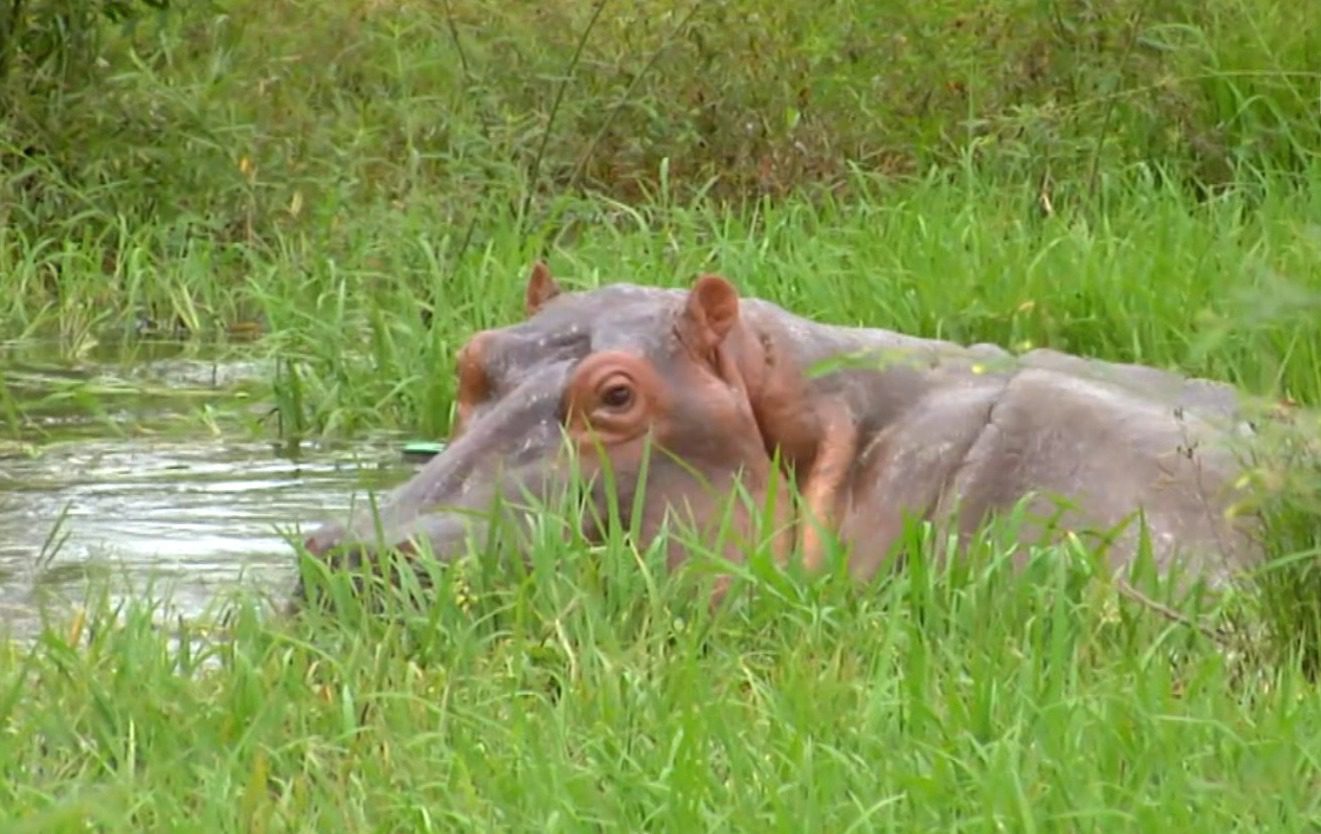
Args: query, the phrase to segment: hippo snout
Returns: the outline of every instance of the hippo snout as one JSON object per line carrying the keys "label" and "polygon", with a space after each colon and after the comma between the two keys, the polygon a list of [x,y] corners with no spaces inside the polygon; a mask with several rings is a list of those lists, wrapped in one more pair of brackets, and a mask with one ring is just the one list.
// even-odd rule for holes
{"label": "hippo snout", "polygon": [[[332,571],[345,571],[370,575],[394,574],[404,566],[397,563],[392,565],[387,557],[394,555],[402,558],[410,571],[424,586],[428,584],[427,571],[421,560],[423,556],[443,563],[452,561],[467,552],[469,541],[479,540],[485,525],[483,519],[465,514],[438,512],[417,517],[396,529],[370,529],[361,531],[337,522],[331,522],[317,529],[304,540],[304,547],[316,560]],[[310,601],[305,577],[300,574],[288,607],[291,613]],[[362,581],[355,578],[352,583],[360,589]]]}
{"label": "hippo snout", "polygon": [[439,512],[419,516],[394,529],[369,530],[361,532],[353,531],[338,523],[331,523],[317,530],[305,539],[304,546],[312,555],[323,558],[332,557],[336,554],[352,554],[359,562],[364,556],[375,555],[391,550],[408,555],[418,555],[429,550],[431,556],[442,561],[449,561],[461,554],[467,545],[468,537],[484,525],[478,517],[457,513]]}

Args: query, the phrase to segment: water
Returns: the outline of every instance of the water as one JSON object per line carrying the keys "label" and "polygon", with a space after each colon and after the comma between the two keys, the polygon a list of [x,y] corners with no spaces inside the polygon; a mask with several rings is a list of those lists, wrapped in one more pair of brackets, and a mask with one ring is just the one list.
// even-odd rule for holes
{"label": "water", "polygon": [[[118,595],[151,587],[158,596],[168,594],[171,615],[197,615],[223,593],[242,583],[281,599],[295,582],[295,555],[287,539],[342,510],[366,486],[380,490],[406,478],[416,466],[401,460],[399,438],[384,436],[340,447],[302,447],[295,455],[243,431],[211,432],[195,414],[219,403],[233,403],[236,393],[263,381],[271,369],[243,354],[208,356],[199,347],[158,345],[146,354],[108,351],[73,362],[33,362],[12,348],[0,352],[0,380],[34,422],[16,439],[11,429],[0,430],[0,633],[29,634],[40,625],[43,609],[56,615],[78,604],[92,581],[108,579]],[[59,547],[47,547],[53,534]]]}

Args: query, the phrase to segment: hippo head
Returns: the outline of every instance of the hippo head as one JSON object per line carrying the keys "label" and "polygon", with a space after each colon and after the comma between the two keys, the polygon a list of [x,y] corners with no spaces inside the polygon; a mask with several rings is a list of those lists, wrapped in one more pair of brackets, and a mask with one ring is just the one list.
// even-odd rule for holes
{"label": "hippo head", "polygon": [[[457,417],[448,446],[375,508],[365,508],[345,524],[331,523],[312,533],[305,546],[320,558],[332,553],[414,552],[424,540],[442,561],[465,548],[469,536],[489,521],[489,506],[516,506],[528,495],[545,498],[575,470],[593,484],[589,504],[605,519],[608,483],[624,524],[639,532],[643,546],[660,531],[667,515],[701,534],[724,522],[725,557],[739,561],[758,534],[749,505],[761,505],[772,489],[776,509],[768,527],[777,558],[787,545],[787,479],[775,462],[778,445],[766,432],[767,403],[775,401],[770,341],[756,332],[741,312],[738,292],[723,278],[705,274],[687,291],[618,284],[583,292],[562,292],[544,263],[533,267],[526,290],[524,321],[475,334],[457,355]],[[590,539],[603,533],[584,513],[582,531]],[[678,545],[670,544],[667,556],[671,568],[684,558]],[[728,501],[737,482],[747,502]]]}

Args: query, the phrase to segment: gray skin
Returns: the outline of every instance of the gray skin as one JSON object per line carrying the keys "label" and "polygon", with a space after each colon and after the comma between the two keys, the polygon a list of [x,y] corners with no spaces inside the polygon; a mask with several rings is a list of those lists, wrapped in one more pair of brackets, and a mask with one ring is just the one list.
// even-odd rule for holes
{"label": "gray skin", "polygon": [[[1026,497],[1033,514],[1056,517],[1053,536],[1070,531],[1095,545],[1101,535],[1111,565],[1127,566],[1138,552],[1140,509],[1158,569],[1178,563],[1216,586],[1261,559],[1256,518],[1227,512],[1241,497],[1233,486],[1241,470],[1235,442],[1250,433],[1233,388],[1142,366],[1093,361],[1043,349],[1016,356],[992,345],[963,346],[888,331],[817,324],[765,301],[741,297],[725,279],[704,275],[689,291],[616,284],[581,292],[562,292],[544,265],[537,263],[527,284],[525,321],[477,335],[460,355],[459,423],[449,446],[380,503],[378,521],[367,508],[312,533],[305,546],[321,558],[355,561],[385,545],[408,553],[424,541],[441,560],[466,548],[465,536],[481,536],[493,497],[547,496],[573,462],[590,476],[608,459],[625,514],[632,503],[645,443],[652,448],[640,528],[645,539],[655,535],[668,514],[710,536],[736,479],[755,500],[792,482],[802,499],[778,502],[772,523],[759,525],[747,509],[738,511],[722,555],[739,562],[749,547],[768,541],[781,562],[795,552],[809,568],[820,568],[828,540],[843,545],[851,574],[866,581],[893,560],[905,515],[966,535]],[[622,379],[632,394],[621,408],[599,387]],[[1034,542],[1049,531],[1040,520],[1019,531],[1023,542]],[[671,566],[685,558],[679,544],[670,545]]]}

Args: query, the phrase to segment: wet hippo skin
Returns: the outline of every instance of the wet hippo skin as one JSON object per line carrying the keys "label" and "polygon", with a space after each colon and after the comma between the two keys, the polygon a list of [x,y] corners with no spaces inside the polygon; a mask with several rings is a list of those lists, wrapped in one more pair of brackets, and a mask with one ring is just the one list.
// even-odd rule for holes
{"label": "wet hippo skin", "polygon": [[[906,514],[963,534],[1027,497],[1036,516],[1056,516],[1054,530],[1107,536],[1107,557],[1120,567],[1138,554],[1140,509],[1156,564],[1164,570],[1177,561],[1216,585],[1260,558],[1255,518],[1230,512],[1240,468],[1232,440],[1249,433],[1233,388],[1142,366],[1094,361],[1043,349],[1016,356],[991,345],[964,346],[877,329],[849,328],[810,321],[763,300],[745,298],[722,276],[703,275],[686,291],[619,283],[581,292],[562,292],[545,264],[536,264],[527,282],[523,321],[474,335],[459,354],[457,420],[449,446],[378,505],[317,529],[305,542],[312,554],[369,553],[384,545],[408,552],[424,541],[439,558],[450,556],[483,528],[481,512],[497,496],[544,495],[565,477],[566,451],[589,477],[608,463],[627,522],[650,539],[670,512],[702,531],[715,529],[735,481],[759,504],[794,485],[800,501],[776,500],[771,543],[781,561],[797,553],[809,568],[818,568],[831,538],[843,545],[851,574],[866,581],[892,560]],[[736,510],[724,554],[737,562],[760,530],[748,509]],[[628,518],[647,448],[651,448],[640,519]],[[1039,522],[1025,525],[1020,537],[1032,541],[1047,529]],[[671,543],[671,566],[685,557],[679,545]]]}

